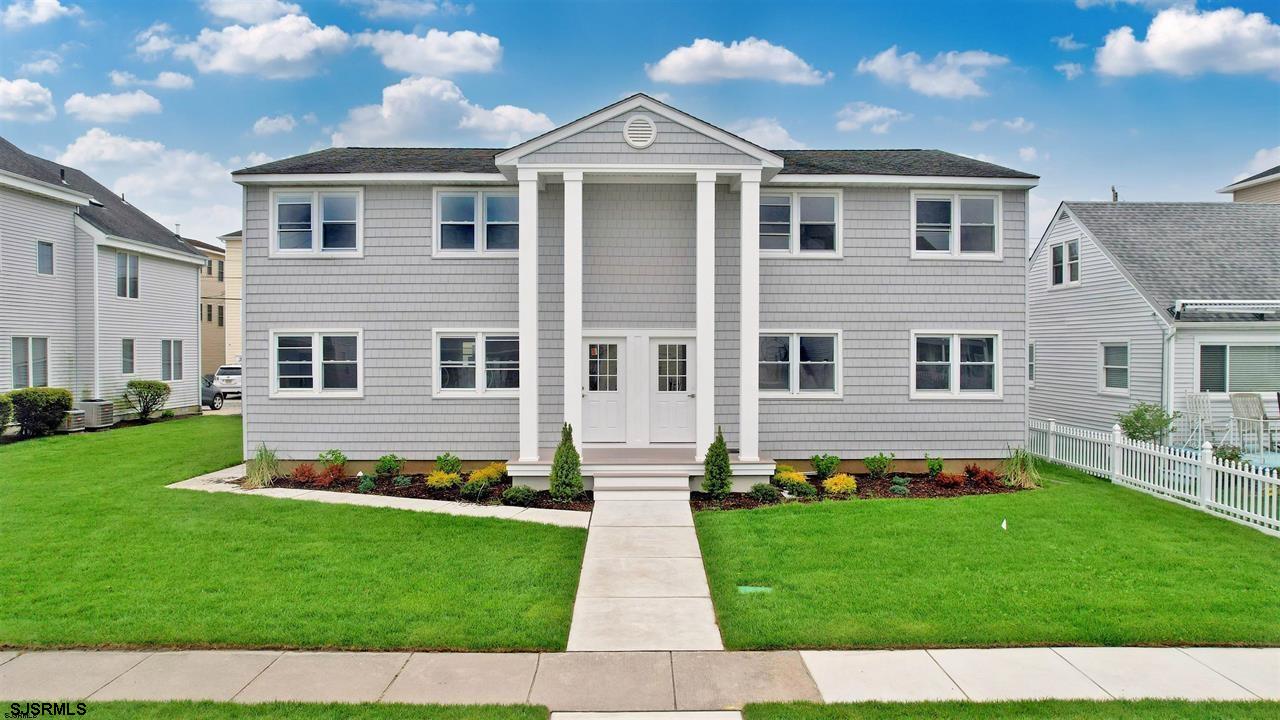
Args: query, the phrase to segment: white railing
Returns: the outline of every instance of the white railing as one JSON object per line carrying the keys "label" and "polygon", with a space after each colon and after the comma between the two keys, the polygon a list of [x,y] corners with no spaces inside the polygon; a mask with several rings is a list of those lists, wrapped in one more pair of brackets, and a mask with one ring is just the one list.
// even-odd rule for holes
{"label": "white railing", "polygon": [[1027,449],[1038,456],[1165,499],[1184,504],[1280,536],[1280,475],[1277,471],[1214,458],[1211,443],[1207,442],[1198,450],[1176,448],[1126,439],[1117,424],[1110,433],[1058,424],[1054,421],[1030,420]]}

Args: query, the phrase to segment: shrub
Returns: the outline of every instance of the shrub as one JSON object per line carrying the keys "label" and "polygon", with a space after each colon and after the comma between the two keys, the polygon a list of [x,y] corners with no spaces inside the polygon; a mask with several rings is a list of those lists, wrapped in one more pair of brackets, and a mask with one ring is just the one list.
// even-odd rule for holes
{"label": "shrub", "polygon": [[704,475],[702,483],[702,490],[716,500],[722,500],[728,496],[732,489],[732,479],[733,475],[727,446],[723,437],[722,431],[718,428],[716,438],[708,449],[704,461]]}
{"label": "shrub", "polygon": [[822,481],[831,477],[838,469],[840,462],[840,458],[836,456],[827,454],[815,454],[811,459],[811,463],[815,471],[818,480]]}
{"label": "shrub", "polygon": [[1216,459],[1235,462],[1238,463],[1243,461],[1243,450],[1238,446],[1224,443],[1213,448],[1213,455]]}
{"label": "shrub", "polygon": [[806,481],[800,484],[785,488],[788,493],[793,496],[802,499],[809,499],[816,498],[818,494],[817,488]]}
{"label": "shrub", "polygon": [[901,485],[892,485],[889,489],[891,493],[900,496],[907,496],[910,492],[909,486],[905,484]]}
{"label": "shrub", "polygon": [[172,409],[166,409],[161,412],[160,418],[165,419],[171,419],[177,416]]}
{"label": "shrub", "polygon": [[1034,456],[1024,448],[1010,449],[1008,456],[1002,463],[1005,485],[1026,489],[1031,489],[1039,486],[1041,478]]}
{"label": "shrub", "polygon": [[983,469],[975,463],[969,463],[964,468],[964,476],[969,480],[974,480]]}
{"label": "shrub", "polygon": [[460,474],[462,467],[462,460],[451,453],[447,452],[436,457],[434,469],[445,473]]}
{"label": "shrub", "polygon": [[895,455],[891,453],[887,454],[883,453],[865,458],[864,463],[871,478],[878,480],[884,478],[892,465]]}
{"label": "shrub", "polygon": [[823,483],[824,492],[828,495],[839,498],[846,498],[856,493],[857,489],[857,483],[855,479],[846,473],[838,473],[826,479]]}
{"label": "shrub", "polygon": [[557,501],[566,502],[571,501],[584,493],[583,481],[581,474],[581,460],[573,442],[572,427],[564,422],[560,441],[555,453],[549,479],[551,497]]}
{"label": "shrub", "polygon": [[750,498],[763,504],[775,504],[781,502],[782,496],[781,491],[775,486],[765,483],[754,484],[747,494]]}
{"label": "shrub", "polygon": [[362,493],[371,493],[376,487],[376,483],[372,476],[369,476],[361,474],[358,486],[357,487],[357,492]]}
{"label": "shrub", "polygon": [[776,464],[775,469],[774,477],[781,473],[793,473],[797,471],[792,465],[780,464]]}
{"label": "shrub", "polygon": [[247,474],[242,486],[249,489],[269,487],[274,483],[274,479],[279,475],[279,463],[275,452],[267,447],[261,442],[253,458],[247,464]]}
{"label": "shrub", "polygon": [[457,473],[450,473],[437,469],[428,474],[425,479],[425,482],[428,487],[435,489],[444,489],[453,487],[459,483],[461,476]]}
{"label": "shrub", "polygon": [[459,491],[460,496],[464,499],[474,502],[478,502],[482,501],[489,490],[490,486],[489,482],[482,480],[471,479],[462,485]]}
{"label": "shrub", "polygon": [[501,497],[501,501],[504,505],[528,507],[534,502],[536,495],[536,491],[531,487],[524,485],[514,485],[505,490]]}
{"label": "shrub", "polygon": [[473,481],[479,480],[491,484],[495,484],[501,481],[507,474],[507,468],[506,463],[500,462],[496,462],[470,473],[469,479]]}
{"label": "shrub", "polygon": [[398,488],[402,488],[410,486],[413,482],[412,477],[403,475],[396,475],[393,481],[394,486]]}
{"label": "shrub", "polygon": [[774,479],[774,483],[783,490],[791,493],[796,494],[793,488],[810,485],[806,478],[802,473],[793,470],[775,474]]}
{"label": "shrub", "polygon": [[911,481],[910,477],[900,476],[894,476],[889,480],[892,487],[900,486],[907,487],[910,485]]}
{"label": "shrub", "polygon": [[942,473],[936,479],[939,484],[943,487],[952,489],[961,487],[965,484],[967,477],[961,474],[952,474]]}
{"label": "shrub", "polygon": [[329,487],[345,478],[344,465],[327,465],[319,474],[315,482],[318,487]]}
{"label": "shrub", "polygon": [[404,459],[392,453],[389,453],[382,456],[377,460],[374,471],[379,476],[394,476],[400,473],[405,463]]}
{"label": "shrub", "polygon": [[294,467],[290,474],[290,479],[297,483],[306,484],[311,484],[317,481],[318,475],[313,465],[309,463],[302,463]]}
{"label": "shrub", "polygon": [[12,402],[7,394],[0,394],[0,432],[11,422],[13,411],[13,406]]}
{"label": "shrub", "polygon": [[152,415],[166,404],[171,392],[171,388],[167,383],[155,380],[144,380],[138,379],[129,381],[123,394],[123,399],[137,414],[139,419],[145,422],[150,420]]}
{"label": "shrub", "polygon": [[319,454],[318,461],[327,468],[336,467],[341,470],[347,464],[347,458],[344,453],[337,449],[330,449]]}
{"label": "shrub", "polygon": [[1169,414],[1160,404],[1140,402],[1136,404],[1127,411],[1118,415],[1116,419],[1126,437],[1133,440],[1151,442],[1161,442],[1170,432],[1178,416],[1178,413]]}
{"label": "shrub", "polygon": [[72,409],[73,401],[71,393],[66,389],[47,387],[30,387],[12,391],[9,395],[13,410],[13,419],[20,427],[20,434],[26,437],[48,435],[58,428],[67,412]]}
{"label": "shrub", "polygon": [[940,457],[931,457],[926,452],[925,459],[927,474],[930,479],[936,479],[938,475],[942,473],[944,465],[944,460]]}

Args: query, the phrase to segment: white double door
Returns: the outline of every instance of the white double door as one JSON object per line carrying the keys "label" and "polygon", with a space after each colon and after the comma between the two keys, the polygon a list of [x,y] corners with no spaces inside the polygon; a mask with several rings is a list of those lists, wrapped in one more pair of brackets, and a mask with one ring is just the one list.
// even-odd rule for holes
{"label": "white double door", "polygon": [[631,446],[674,443],[692,443],[695,439],[695,344],[693,338],[634,336],[585,338],[582,389],[583,415],[583,441],[590,443],[613,443]]}

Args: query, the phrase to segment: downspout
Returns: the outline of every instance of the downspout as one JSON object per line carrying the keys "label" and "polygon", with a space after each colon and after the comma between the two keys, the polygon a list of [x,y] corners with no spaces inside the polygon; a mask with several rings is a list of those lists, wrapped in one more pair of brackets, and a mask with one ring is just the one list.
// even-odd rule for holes
{"label": "downspout", "polygon": [[1172,349],[1172,344],[1177,332],[1176,326],[1166,325],[1162,331],[1162,349],[1161,366],[1162,370],[1161,393],[1161,404],[1167,412],[1173,413],[1173,365],[1175,354]]}

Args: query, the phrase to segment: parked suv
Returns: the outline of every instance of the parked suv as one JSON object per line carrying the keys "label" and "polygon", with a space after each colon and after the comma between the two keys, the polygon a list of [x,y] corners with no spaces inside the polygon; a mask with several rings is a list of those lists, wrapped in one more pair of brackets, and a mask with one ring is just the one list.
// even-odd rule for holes
{"label": "parked suv", "polygon": [[242,369],[240,365],[225,365],[218,368],[215,374],[214,385],[218,390],[225,395],[229,394],[240,395],[242,391],[242,379],[241,377]]}

